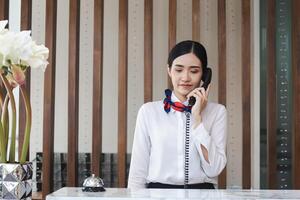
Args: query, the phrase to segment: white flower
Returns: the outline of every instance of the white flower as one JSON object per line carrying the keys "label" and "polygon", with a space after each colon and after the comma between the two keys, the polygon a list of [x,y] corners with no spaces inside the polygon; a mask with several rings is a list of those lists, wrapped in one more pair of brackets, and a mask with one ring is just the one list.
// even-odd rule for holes
{"label": "white flower", "polygon": [[49,54],[49,50],[43,45],[36,45],[36,44],[34,41],[32,44],[32,53],[31,57],[27,60],[26,61],[27,64],[33,68],[42,68],[44,71],[48,63],[47,61]]}
{"label": "white flower", "polygon": [[[12,125],[10,129],[9,135],[13,138],[15,137],[16,117],[15,105],[14,96],[12,93],[13,88],[19,86],[22,93],[26,94],[25,88],[23,85],[26,80],[26,69],[29,67],[37,68],[39,67],[45,69],[46,65],[48,64],[47,60],[49,51],[45,46],[41,45],[37,45],[32,39],[29,31],[24,31],[12,32],[5,28],[8,22],[6,21],[0,21],[0,76],[3,81],[7,80],[9,84],[4,84],[6,90],[9,97],[10,102],[9,102],[12,107],[11,112],[8,113],[8,118],[12,120],[10,124]],[[25,138],[23,147],[19,162],[23,164],[26,160],[30,135],[31,119],[31,107],[29,99],[24,95],[22,95],[25,105],[26,109],[26,113]],[[1,143],[0,154],[0,162],[7,162],[5,151],[5,147],[10,147],[12,150],[9,157],[9,161],[15,162],[15,144],[13,140],[9,146],[7,141],[5,140],[5,136],[0,134],[0,141],[5,141]],[[3,108],[0,108],[0,113],[7,108],[4,105]],[[10,117],[10,113],[13,115]]]}
{"label": "white flower", "polygon": [[[4,21],[0,21],[0,42],[2,45],[1,40],[1,35],[3,34],[5,27],[7,23],[7,20],[2,20]],[[4,60],[4,56],[2,52],[1,51],[0,49],[0,69],[3,65]]]}
{"label": "white flower", "polygon": [[0,21],[0,68],[4,66],[9,66],[10,64],[21,65],[34,68],[41,68],[45,69],[48,63],[47,61],[49,52],[48,48],[43,45],[38,45],[32,40],[30,31],[12,32],[4,28],[8,22],[7,21]]}
{"label": "white flower", "polygon": [[11,51],[12,45],[15,38],[15,33],[7,31],[3,34],[0,34],[0,54],[2,59],[0,61],[0,65],[2,68],[2,66],[7,64],[7,57]]}
{"label": "white flower", "polygon": [[14,41],[12,43],[10,50],[9,55],[6,59],[10,59],[12,63],[17,64],[21,63],[20,62],[20,60],[28,60],[29,58],[32,54],[32,48],[31,46],[32,40],[30,36],[30,31],[21,31],[23,32],[16,33],[14,37]]}
{"label": "white flower", "polygon": [[8,21],[7,20],[3,20],[1,21],[0,22],[0,34],[3,32],[5,32],[5,26],[7,25]]}

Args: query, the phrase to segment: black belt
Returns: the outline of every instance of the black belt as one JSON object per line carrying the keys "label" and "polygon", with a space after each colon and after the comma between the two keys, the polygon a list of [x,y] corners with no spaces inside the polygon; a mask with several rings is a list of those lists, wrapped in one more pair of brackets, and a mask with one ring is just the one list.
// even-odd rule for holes
{"label": "black belt", "polygon": [[[166,184],[155,182],[151,182],[149,183],[148,183],[146,187],[149,188],[159,188],[166,189],[171,188],[180,189],[184,189],[184,185],[178,185]],[[215,189],[213,184],[211,183],[199,183],[197,184],[188,184],[186,188],[189,189]]]}

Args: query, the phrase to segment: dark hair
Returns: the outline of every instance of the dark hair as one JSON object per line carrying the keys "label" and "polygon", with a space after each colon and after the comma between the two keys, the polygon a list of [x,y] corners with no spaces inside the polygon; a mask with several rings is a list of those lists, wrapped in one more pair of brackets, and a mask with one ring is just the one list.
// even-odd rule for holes
{"label": "dark hair", "polygon": [[175,45],[171,50],[169,54],[168,61],[168,66],[171,67],[173,62],[176,58],[185,54],[192,53],[197,57],[198,57],[202,64],[202,67],[204,71],[207,67],[207,55],[206,50],[204,46],[198,42],[189,40],[185,40],[187,41],[183,41]]}

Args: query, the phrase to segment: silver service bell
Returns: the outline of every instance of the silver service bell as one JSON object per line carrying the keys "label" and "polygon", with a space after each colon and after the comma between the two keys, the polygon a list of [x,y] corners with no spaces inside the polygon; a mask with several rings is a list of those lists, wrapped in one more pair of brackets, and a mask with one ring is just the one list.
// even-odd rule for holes
{"label": "silver service bell", "polygon": [[93,175],[89,177],[84,180],[83,187],[82,191],[87,192],[101,192],[105,191],[104,186],[103,180],[100,178],[95,176],[95,174],[91,174]]}

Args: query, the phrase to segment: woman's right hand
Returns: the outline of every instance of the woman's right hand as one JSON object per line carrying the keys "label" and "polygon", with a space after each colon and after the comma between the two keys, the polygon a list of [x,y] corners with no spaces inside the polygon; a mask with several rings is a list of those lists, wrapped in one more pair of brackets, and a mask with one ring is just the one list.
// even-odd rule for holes
{"label": "woman's right hand", "polygon": [[196,98],[196,101],[191,111],[194,119],[195,121],[195,127],[197,127],[202,121],[201,112],[203,111],[207,104],[209,91],[210,85],[209,85],[206,91],[203,87],[196,88],[190,92],[187,96],[188,99],[192,96]]}

